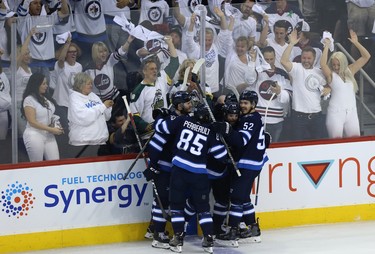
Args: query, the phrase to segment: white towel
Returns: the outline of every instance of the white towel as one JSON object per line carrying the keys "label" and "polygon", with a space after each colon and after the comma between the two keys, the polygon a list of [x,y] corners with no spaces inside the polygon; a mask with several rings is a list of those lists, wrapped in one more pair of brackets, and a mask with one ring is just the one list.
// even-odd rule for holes
{"label": "white towel", "polygon": [[47,16],[47,13],[45,5],[43,5],[41,9],[40,17],[41,16]]}
{"label": "white towel", "polygon": [[330,44],[330,51],[333,52],[334,50],[334,40],[331,33],[326,31],[324,31],[323,34],[321,41],[321,42],[324,46],[324,41],[326,38],[330,39],[331,43]]}
{"label": "white towel", "polygon": [[255,46],[254,47],[255,51],[256,49],[257,54],[256,65],[256,69],[258,73],[263,71],[271,69],[270,63],[269,65],[265,60],[263,55],[259,47]]}
{"label": "white towel", "polygon": [[262,7],[258,4],[254,4],[252,8],[252,11],[259,14],[264,15],[266,13]]}
{"label": "white towel", "polygon": [[68,30],[68,32],[66,32],[62,34],[56,36],[56,42],[59,44],[64,44],[67,40],[69,37],[70,36],[71,38],[71,34]]}
{"label": "white towel", "polygon": [[374,25],[373,26],[372,33],[374,33],[375,35],[375,19],[374,21]]}
{"label": "white towel", "polygon": [[124,31],[129,33],[130,35],[131,31],[135,28],[135,25],[131,22],[129,22],[127,18],[126,19],[125,14],[121,13],[122,14],[121,16],[117,16],[117,14],[113,19],[113,21],[119,25],[122,29]]}

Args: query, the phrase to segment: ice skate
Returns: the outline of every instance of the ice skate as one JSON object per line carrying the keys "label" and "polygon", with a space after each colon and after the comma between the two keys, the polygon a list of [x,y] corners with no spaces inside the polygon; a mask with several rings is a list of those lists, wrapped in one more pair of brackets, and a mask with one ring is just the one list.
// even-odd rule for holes
{"label": "ice skate", "polygon": [[215,239],[215,241],[219,246],[228,247],[232,247],[236,248],[240,245],[238,245],[237,236],[237,228],[233,227],[225,233],[217,235]]}
{"label": "ice skate", "polygon": [[153,225],[154,224],[150,224],[148,228],[147,227],[146,235],[145,233],[144,238],[152,240],[153,238],[154,233],[153,235],[154,230]]}
{"label": "ice skate", "polygon": [[152,247],[164,249],[169,249],[170,247],[169,242],[170,240],[168,234],[164,232],[158,232],[160,233],[155,232],[153,235]]}
{"label": "ice skate", "polygon": [[261,231],[259,227],[259,218],[257,218],[257,222],[255,223],[254,223],[247,228],[241,228],[239,232],[240,240],[239,238],[239,243],[260,243],[261,241]]}
{"label": "ice skate", "polygon": [[183,240],[183,233],[178,233],[173,236],[174,237],[170,240],[169,244],[170,246],[170,250],[174,252],[180,253],[182,252]]}
{"label": "ice skate", "polygon": [[204,251],[208,253],[213,253],[213,250],[214,240],[212,235],[207,235],[206,237],[205,235],[202,241],[202,246]]}

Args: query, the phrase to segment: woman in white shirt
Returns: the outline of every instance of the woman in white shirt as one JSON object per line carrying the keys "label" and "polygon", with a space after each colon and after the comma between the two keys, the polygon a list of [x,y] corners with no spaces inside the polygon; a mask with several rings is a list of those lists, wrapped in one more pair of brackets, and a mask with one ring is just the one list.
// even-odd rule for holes
{"label": "woman in white shirt", "polygon": [[77,73],[74,78],[73,90],[69,97],[68,117],[69,125],[69,144],[74,146],[95,145],[105,144],[108,139],[108,135],[109,135],[106,122],[110,119],[113,104],[113,100],[107,100],[103,102],[101,100],[96,94],[92,92],[93,86],[93,82],[90,76],[85,73]]}
{"label": "woman in white shirt", "polygon": [[23,95],[23,102],[22,114],[27,120],[26,128],[23,135],[24,142],[30,161],[42,161],[43,159],[48,160],[55,160],[59,159],[59,149],[54,135],[59,135],[63,134],[63,129],[54,125],[54,120],[57,116],[54,115],[55,109],[54,101],[51,96],[47,93],[48,85],[45,76],[39,73],[33,73],[30,77]]}
{"label": "woman in white shirt", "polygon": [[67,115],[69,103],[69,96],[72,90],[74,79],[75,74],[82,72],[82,66],[77,60],[81,54],[81,50],[77,44],[71,42],[71,38],[69,37],[63,46],[57,51],[56,56],[58,60],[55,64],[54,69],[57,75],[57,84],[54,91],[53,97],[58,105],[57,109],[56,109],[60,117],[60,121],[63,127],[66,128],[68,127]]}
{"label": "woman in white shirt", "polygon": [[360,129],[357,111],[355,94],[358,90],[358,86],[354,76],[369,60],[371,56],[369,52],[359,43],[356,33],[352,30],[350,30],[350,41],[359,51],[362,56],[353,63],[349,65],[346,56],[341,52],[334,52],[327,63],[328,54],[328,50],[330,47],[331,41],[327,37],[324,41],[324,48],[320,64],[328,83],[331,90],[331,96],[327,110],[326,125],[329,137],[334,138],[351,137],[360,136]]}

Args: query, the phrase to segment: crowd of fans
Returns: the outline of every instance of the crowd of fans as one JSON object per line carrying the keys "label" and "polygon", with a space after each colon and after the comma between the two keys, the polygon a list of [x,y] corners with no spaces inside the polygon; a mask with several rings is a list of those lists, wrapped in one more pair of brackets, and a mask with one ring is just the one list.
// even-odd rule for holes
{"label": "crowd of fans", "polygon": [[[204,55],[205,61],[205,92],[213,107],[222,101],[221,96],[229,94],[237,96],[245,90],[255,90],[259,95],[258,111],[263,116],[274,142],[332,137],[359,136],[358,121],[346,132],[345,117],[341,118],[340,127],[332,124],[337,107],[345,105],[344,99],[336,99],[341,87],[328,85],[336,79],[334,61],[327,61],[334,48],[334,42],[339,42],[347,48],[355,59],[361,59],[354,66],[340,60],[341,67],[348,67],[351,74],[344,70],[337,71],[345,83],[351,82],[355,86],[354,74],[369,61],[373,45],[375,0],[339,0],[335,1],[303,0],[298,1],[284,0],[269,1],[233,0],[192,1],[184,0],[24,0],[13,1],[0,0],[0,140],[5,140],[10,134],[11,120],[17,118],[19,138],[23,140],[30,161],[65,158],[59,155],[59,142],[65,139],[70,146],[84,146],[100,145],[99,154],[109,154],[136,151],[132,146],[135,140],[122,97],[128,98],[138,133],[145,139],[152,128],[152,110],[169,106],[170,95],[181,90],[195,93],[196,100],[202,99],[190,75],[184,83],[184,71]],[[11,101],[11,64],[16,64],[15,101]],[[200,32],[202,26],[198,4],[203,4],[207,14],[204,33]],[[17,43],[17,63],[11,63],[11,43]],[[313,70],[320,77],[313,80],[302,74],[307,69]],[[16,24],[17,42],[11,40],[11,25]],[[344,108],[357,117],[355,102],[351,101],[351,108]],[[11,103],[17,104],[17,116],[10,115]],[[314,91],[311,98],[298,87],[304,85],[309,92]],[[205,37],[205,49],[200,45],[202,33]],[[342,103],[335,108],[330,104],[330,100]],[[297,69],[295,63],[302,63],[302,69]],[[350,94],[352,101],[355,87]]]}

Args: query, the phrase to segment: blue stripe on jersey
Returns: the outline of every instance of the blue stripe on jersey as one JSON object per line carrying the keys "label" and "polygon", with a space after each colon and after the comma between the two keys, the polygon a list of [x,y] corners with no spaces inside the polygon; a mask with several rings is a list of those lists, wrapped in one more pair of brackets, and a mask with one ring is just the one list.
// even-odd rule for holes
{"label": "blue stripe on jersey", "polygon": [[257,161],[245,159],[240,159],[238,163],[237,162],[237,167],[242,169],[255,170],[261,170],[263,166],[268,160],[269,159],[266,153],[263,154],[263,158],[261,161]]}
{"label": "blue stripe on jersey", "polygon": [[197,164],[190,161],[184,159],[178,156],[174,156],[172,161],[173,165],[177,165],[176,166],[187,170],[194,173],[199,174],[207,174],[206,165],[205,163],[201,164]]}

